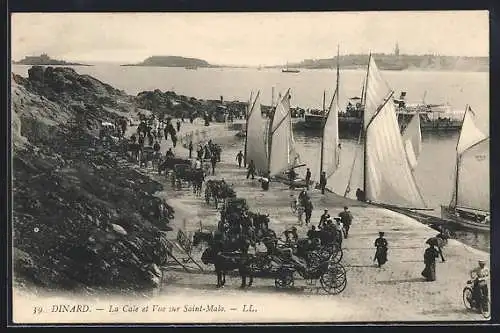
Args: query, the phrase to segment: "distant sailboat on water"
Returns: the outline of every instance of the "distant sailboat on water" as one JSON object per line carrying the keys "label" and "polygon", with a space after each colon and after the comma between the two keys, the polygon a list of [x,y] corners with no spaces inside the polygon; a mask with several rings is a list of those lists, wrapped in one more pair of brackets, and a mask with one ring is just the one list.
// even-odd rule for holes
{"label": "distant sailboat on water", "polygon": [[287,61],[286,67],[282,69],[282,72],[285,73],[299,73],[300,71],[299,69],[295,68],[289,68],[288,63]]}

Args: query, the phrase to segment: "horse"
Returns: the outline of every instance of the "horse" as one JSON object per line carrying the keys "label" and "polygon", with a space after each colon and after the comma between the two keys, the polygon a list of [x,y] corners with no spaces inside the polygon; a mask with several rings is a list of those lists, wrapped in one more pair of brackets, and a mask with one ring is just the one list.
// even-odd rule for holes
{"label": "horse", "polygon": [[[204,264],[213,264],[217,275],[217,288],[223,287],[225,284],[226,273],[237,269],[242,280],[240,288],[251,287],[253,283],[253,276],[251,266],[251,264],[254,257],[248,254],[248,249],[251,243],[242,238],[238,238],[232,241],[227,241],[223,243],[219,241],[213,241],[207,249],[203,253],[201,259]],[[249,276],[249,282],[247,286],[246,279]]]}
{"label": "horse", "polygon": [[191,169],[189,173],[190,175],[189,174],[190,181],[192,185],[194,194],[199,197],[200,195],[201,197],[202,188],[205,177],[204,171],[202,170]]}
{"label": "horse", "polygon": [[162,171],[165,171],[165,175],[167,175],[169,170],[170,171],[174,170],[175,165],[180,164],[184,164],[191,165],[191,162],[187,159],[178,158],[172,157],[168,157],[165,159],[159,164],[158,169],[158,173],[160,176]]}
{"label": "horse", "polygon": [[130,157],[132,161],[136,162],[139,161],[139,157],[141,150],[141,146],[137,143],[129,143],[127,148],[127,152],[130,152],[129,158]]}
{"label": "horse", "polygon": [[216,210],[218,207],[219,199],[233,198],[236,197],[235,191],[227,184],[221,180],[209,180],[206,187],[205,192],[205,200],[208,205],[210,201],[210,197],[214,199]]}

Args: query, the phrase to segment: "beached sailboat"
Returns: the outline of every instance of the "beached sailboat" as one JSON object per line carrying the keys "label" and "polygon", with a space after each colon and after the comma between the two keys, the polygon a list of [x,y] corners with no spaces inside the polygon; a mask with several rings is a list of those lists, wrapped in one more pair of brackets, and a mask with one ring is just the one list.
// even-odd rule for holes
{"label": "beached sailboat", "polygon": [[256,169],[256,173],[259,175],[266,175],[269,169],[268,158],[268,142],[267,138],[268,134],[269,120],[263,117],[262,116],[260,98],[260,91],[258,91],[253,101],[248,115],[246,129],[247,127],[246,144],[247,165],[253,159]]}
{"label": "beached sailboat", "polygon": [[451,203],[447,206],[441,206],[441,215],[447,222],[473,230],[480,231],[490,231],[490,222],[489,217],[490,213],[489,168],[489,136],[481,132],[476,126],[474,122],[475,115],[471,108],[467,106],[464,116],[461,131],[456,148],[456,163],[455,180]]}
{"label": "beached sailboat", "polygon": [[[426,209],[426,205],[415,180],[399,127],[393,103],[389,103],[394,92],[382,77],[372,56],[370,56],[365,84],[363,100],[364,110],[362,130],[358,140],[363,143],[361,149],[355,154],[347,183],[345,187],[344,196],[353,196],[352,189],[356,188],[355,195],[357,199],[379,206],[391,209],[391,207],[410,210]],[[340,194],[343,186],[342,182],[337,183],[333,181],[333,186],[337,188],[332,190]],[[342,175],[339,171],[333,176]]]}
{"label": "beached sailboat", "polygon": [[[300,157],[295,148],[295,141],[292,130],[292,126],[290,106],[290,90],[288,90],[279,100],[270,119],[262,118],[260,99],[260,92],[258,92],[254,100],[248,117],[247,132],[247,162],[253,159],[256,169],[256,173],[263,177],[267,177],[292,186],[286,173],[291,169],[304,166],[300,161]],[[305,180],[298,178],[293,181],[293,186],[300,187],[305,186]]]}

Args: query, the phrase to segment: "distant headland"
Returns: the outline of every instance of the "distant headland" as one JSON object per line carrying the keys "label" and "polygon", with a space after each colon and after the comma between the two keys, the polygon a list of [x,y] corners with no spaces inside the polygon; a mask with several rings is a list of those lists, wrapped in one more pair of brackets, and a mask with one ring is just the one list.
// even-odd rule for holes
{"label": "distant headland", "polygon": [[206,61],[201,59],[193,58],[189,58],[178,56],[151,56],[146,59],[140,63],[134,64],[125,64],[120,66],[140,66],[163,67],[174,67],[197,68],[202,67],[206,68],[211,67],[219,67],[210,64]]}
{"label": "distant headland", "polygon": [[19,61],[13,61],[14,64],[23,65],[40,65],[42,66],[47,65],[47,66],[51,65],[51,66],[55,65],[74,66],[93,66],[91,65],[72,62],[67,62],[62,60],[58,60],[50,58],[47,54],[44,53],[39,56],[27,56],[23,59]]}

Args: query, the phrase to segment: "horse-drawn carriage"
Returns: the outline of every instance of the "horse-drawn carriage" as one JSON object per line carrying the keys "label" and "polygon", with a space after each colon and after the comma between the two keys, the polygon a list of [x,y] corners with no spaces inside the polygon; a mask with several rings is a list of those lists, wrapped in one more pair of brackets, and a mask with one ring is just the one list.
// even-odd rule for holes
{"label": "horse-drawn carriage", "polygon": [[205,200],[208,205],[211,199],[214,201],[216,210],[218,208],[218,204],[220,200],[224,200],[228,198],[236,198],[236,194],[232,187],[223,180],[209,180],[206,182],[205,193]]}
{"label": "horse-drawn carriage", "polygon": [[180,190],[183,184],[187,184],[187,186],[193,186],[193,190],[196,194],[200,194],[201,188],[204,178],[204,171],[200,169],[194,169],[191,165],[185,164],[175,164],[173,170],[171,177],[172,186]]}
{"label": "horse-drawn carriage", "polygon": [[[225,272],[238,269],[242,280],[242,287],[246,287],[246,277],[250,278],[249,286],[253,283],[253,277],[274,278],[276,288],[283,288],[292,287],[294,283],[294,274],[297,273],[312,284],[319,280],[323,289],[330,294],[338,294],[345,289],[347,282],[345,268],[339,263],[342,256],[341,248],[324,240],[323,244],[318,238],[316,242],[305,240],[299,240],[294,244],[279,242],[275,232],[269,228],[269,219],[267,215],[253,213],[249,211],[245,199],[237,198],[227,198],[221,212],[221,219],[217,231],[213,235],[200,232],[194,234],[193,246],[197,246],[200,242],[205,241],[210,246],[203,252],[202,261],[206,264],[214,264],[217,275],[217,287],[225,285]],[[262,243],[267,248],[267,252],[257,252],[256,243]],[[256,253],[249,253],[249,249],[252,245]]]}

